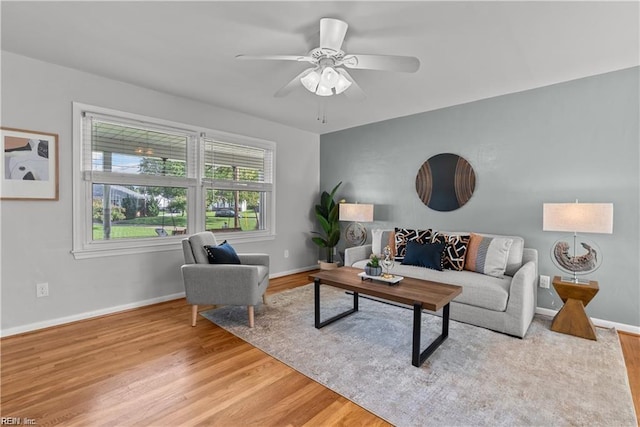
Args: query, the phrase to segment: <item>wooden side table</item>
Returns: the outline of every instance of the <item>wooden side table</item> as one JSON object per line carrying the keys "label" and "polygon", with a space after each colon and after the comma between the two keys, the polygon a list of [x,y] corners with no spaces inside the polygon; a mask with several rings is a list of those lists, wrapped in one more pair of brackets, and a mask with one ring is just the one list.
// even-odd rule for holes
{"label": "wooden side table", "polygon": [[572,335],[597,341],[595,328],[591,320],[585,312],[585,308],[597,293],[599,289],[597,281],[591,281],[587,284],[579,284],[562,281],[559,276],[555,276],[553,280],[553,285],[564,304],[560,311],[554,317],[551,327],[553,331]]}

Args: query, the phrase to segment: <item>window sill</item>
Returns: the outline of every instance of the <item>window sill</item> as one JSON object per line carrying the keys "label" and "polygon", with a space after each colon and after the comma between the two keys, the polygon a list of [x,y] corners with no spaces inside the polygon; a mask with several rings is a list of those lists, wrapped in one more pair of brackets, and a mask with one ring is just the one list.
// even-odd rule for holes
{"label": "window sill", "polygon": [[[160,242],[158,238],[137,241],[119,242],[100,242],[89,244],[86,248],[76,249],[71,251],[76,260],[106,257],[113,256],[124,256],[128,255],[169,251],[182,250],[182,245],[181,241],[190,235],[181,235],[170,237],[162,238]],[[231,244],[238,244],[262,241],[274,240],[276,235],[267,233],[248,233],[241,235],[231,232],[224,233],[220,232],[214,232],[217,242],[222,243],[225,239]]]}

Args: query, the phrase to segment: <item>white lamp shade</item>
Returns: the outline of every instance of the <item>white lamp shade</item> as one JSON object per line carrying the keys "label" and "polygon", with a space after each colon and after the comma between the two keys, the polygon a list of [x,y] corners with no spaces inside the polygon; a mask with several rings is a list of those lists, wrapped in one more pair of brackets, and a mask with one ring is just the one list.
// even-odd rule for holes
{"label": "white lamp shade", "polygon": [[590,233],[597,233],[612,234],[613,230],[613,203],[579,203],[543,203],[543,231],[550,231],[575,232]]}
{"label": "white lamp shade", "polygon": [[339,206],[339,220],[342,221],[367,222],[373,222],[373,213],[374,209],[373,204],[363,204],[341,203]]}

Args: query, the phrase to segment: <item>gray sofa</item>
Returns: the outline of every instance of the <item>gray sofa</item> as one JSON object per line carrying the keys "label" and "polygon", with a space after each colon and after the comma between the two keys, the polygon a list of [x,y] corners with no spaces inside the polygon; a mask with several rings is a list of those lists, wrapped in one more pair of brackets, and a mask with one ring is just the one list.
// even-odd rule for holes
{"label": "gray sofa", "polygon": [[[417,278],[461,286],[463,290],[462,294],[455,298],[450,305],[450,319],[482,327],[520,338],[524,337],[533,318],[537,302],[538,264],[538,250],[524,247],[524,239],[518,236],[505,236],[476,233],[490,237],[503,237],[512,239],[514,243],[510,246],[505,274],[499,278],[465,270],[460,271],[446,270],[441,271],[409,265],[403,265],[397,261],[390,272],[400,276]],[[345,249],[344,265],[364,269],[372,252],[372,243],[362,246]],[[380,242],[373,242],[377,249],[386,246],[386,237]],[[383,233],[373,233],[374,238],[379,238]],[[448,234],[469,234],[461,232],[448,232]]]}

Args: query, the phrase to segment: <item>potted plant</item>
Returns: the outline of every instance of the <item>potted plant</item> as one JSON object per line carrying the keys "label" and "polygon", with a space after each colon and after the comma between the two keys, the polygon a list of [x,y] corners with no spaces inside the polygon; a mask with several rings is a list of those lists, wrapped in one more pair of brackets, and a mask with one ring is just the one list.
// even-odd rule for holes
{"label": "potted plant", "polygon": [[334,249],[337,245],[340,239],[339,206],[334,200],[334,196],[338,188],[342,182],[339,182],[329,194],[325,190],[321,195],[320,204],[315,204],[315,213],[323,232],[311,232],[319,236],[312,237],[312,241],[320,247],[326,249],[326,263],[320,262],[321,269],[337,268],[337,264],[333,260],[333,255]]}
{"label": "potted plant", "polygon": [[370,257],[370,258],[365,267],[365,273],[369,276],[380,276],[382,273],[382,268],[380,265],[380,259],[378,255],[374,254],[373,253]]}

